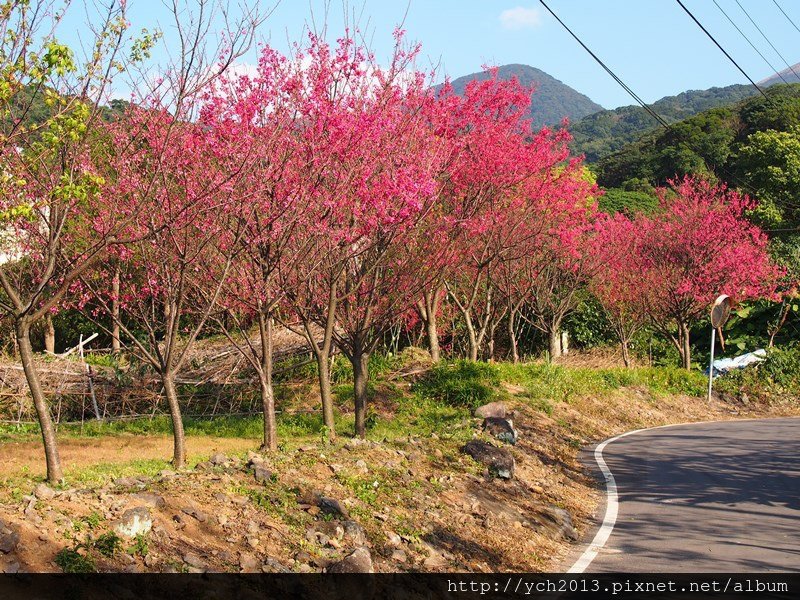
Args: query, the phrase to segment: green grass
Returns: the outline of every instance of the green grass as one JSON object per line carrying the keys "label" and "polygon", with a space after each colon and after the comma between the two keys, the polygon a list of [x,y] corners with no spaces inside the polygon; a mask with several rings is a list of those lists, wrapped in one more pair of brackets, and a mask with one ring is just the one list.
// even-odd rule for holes
{"label": "green grass", "polygon": [[80,553],[77,548],[65,548],[58,552],[55,557],[55,563],[61,568],[64,573],[76,574],[77,573],[93,573],[97,571],[96,565],[94,560],[91,556]]}

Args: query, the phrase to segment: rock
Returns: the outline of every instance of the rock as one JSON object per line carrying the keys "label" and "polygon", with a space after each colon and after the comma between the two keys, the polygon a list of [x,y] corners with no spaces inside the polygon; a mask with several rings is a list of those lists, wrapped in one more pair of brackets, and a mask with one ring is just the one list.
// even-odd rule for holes
{"label": "rock", "polygon": [[229,458],[223,453],[215,453],[210,457],[208,462],[215,466],[223,466],[229,462]]}
{"label": "rock", "polygon": [[299,490],[297,496],[299,505],[315,506],[319,508],[321,513],[328,515],[336,519],[349,519],[349,514],[345,507],[338,500],[328,497],[322,495],[322,493],[316,490]]}
{"label": "rock", "polygon": [[257,464],[253,469],[254,473],[254,477],[256,481],[262,483],[266,483],[272,480],[273,474],[271,471],[264,467]]}
{"label": "rock", "polygon": [[546,507],[540,513],[542,518],[540,524],[552,534],[554,538],[559,538],[571,541],[577,541],[578,536],[574,528],[571,516],[568,511],[554,505]]}
{"label": "rock", "polygon": [[204,561],[197,555],[190,552],[186,552],[182,558],[184,563],[191,567],[198,569],[204,569],[205,565]]}
{"label": "rock", "polygon": [[390,546],[396,547],[400,546],[402,542],[401,537],[392,531],[386,531],[387,543]]}
{"label": "rock", "polygon": [[132,477],[122,477],[113,480],[114,485],[118,487],[126,488],[130,488],[139,487],[143,484],[137,479]]}
{"label": "rock", "polygon": [[177,473],[175,471],[166,469],[167,470],[164,470],[160,471],[158,476],[160,480],[169,480],[173,479],[177,477]]}
{"label": "rock", "polygon": [[395,549],[392,553],[390,558],[395,561],[405,563],[407,560],[407,556],[404,550],[400,549]]}
{"label": "rock", "polygon": [[145,566],[149,567],[153,567],[156,563],[157,562],[155,557],[152,553],[148,553],[144,558],[144,562]]}
{"label": "rock", "polygon": [[246,464],[245,462],[246,467],[251,468],[258,465],[265,465],[265,457],[252,451],[248,451]]}
{"label": "rock", "polygon": [[224,514],[221,514],[217,515],[217,521],[219,525],[223,527],[227,524],[229,519],[228,515]]}
{"label": "rock", "polygon": [[481,406],[475,409],[474,416],[480,418],[498,418],[502,419],[506,417],[507,411],[506,405],[502,402],[493,402]]}
{"label": "rock", "polygon": [[329,566],[328,573],[374,573],[374,570],[371,556],[368,550],[364,547],[359,547],[342,560]]}
{"label": "rock", "polygon": [[321,496],[318,501],[317,505],[323,514],[330,515],[336,518],[340,517],[345,519],[349,519],[349,513],[338,500],[322,496]]}
{"label": "rock", "polygon": [[210,470],[213,466],[209,461],[203,461],[196,464],[195,470],[200,471],[206,471]]}
{"label": "rock", "polygon": [[314,572],[314,568],[310,565],[306,563],[301,563],[297,570],[301,573],[310,573]]}
{"label": "rock", "polygon": [[509,419],[493,417],[488,417],[483,420],[482,428],[488,433],[497,439],[510,444],[515,445],[519,435],[513,426],[513,422]]}
{"label": "rock", "polygon": [[15,574],[19,572],[21,567],[19,562],[13,561],[3,566],[3,573],[8,574]]}
{"label": "rock", "polygon": [[366,462],[362,459],[358,459],[355,464],[356,468],[357,468],[362,471],[368,471],[368,467]]}
{"label": "rock", "polygon": [[56,492],[45,484],[41,483],[36,486],[33,493],[36,498],[42,500],[50,500],[54,498],[56,494]]}
{"label": "rock", "polygon": [[245,573],[254,573],[261,572],[261,562],[256,557],[251,554],[247,553],[240,553],[239,563],[241,570]]}
{"label": "rock", "polygon": [[264,562],[260,570],[265,573],[289,573],[292,571],[277,560],[271,557],[267,557]]}
{"label": "rock", "polygon": [[143,506],[139,506],[125,511],[120,519],[114,524],[113,529],[117,534],[131,539],[141,535],[147,534],[151,530],[153,522],[149,509]]}
{"label": "rock", "polygon": [[344,539],[354,546],[365,546],[367,543],[367,539],[366,534],[362,526],[358,523],[352,520],[347,520],[341,523],[344,530]]}
{"label": "rock", "polygon": [[462,452],[470,456],[475,460],[488,468],[490,475],[503,479],[511,479],[513,476],[515,465],[514,459],[510,452],[504,449],[498,448],[486,442],[478,440],[471,440],[462,448]]}
{"label": "rock", "polygon": [[7,554],[15,550],[19,542],[20,537],[18,533],[10,528],[7,524],[0,520],[0,553]]}
{"label": "rock", "polygon": [[193,507],[186,507],[182,509],[183,513],[193,517],[199,522],[206,522],[208,518],[204,512],[200,511]]}
{"label": "rock", "polygon": [[131,498],[136,500],[140,503],[145,505],[151,508],[158,509],[164,508],[166,504],[165,499],[160,495],[148,492],[139,492],[131,495]]}

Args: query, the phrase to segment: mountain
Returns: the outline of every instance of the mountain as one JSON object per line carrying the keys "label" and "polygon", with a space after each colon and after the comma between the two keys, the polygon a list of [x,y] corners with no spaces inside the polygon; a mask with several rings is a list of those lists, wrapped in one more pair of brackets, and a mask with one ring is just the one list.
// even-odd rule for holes
{"label": "mountain", "polygon": [[[535,86],[530,113],[534,127],[558,124],[566,117],[572,122],[603,109],[599,104],[565,84],[542,71],[531,66],[519,64],[509,64],[497,68],[499,78],[505,80],[515,77],[524,86]],[[455,94],[462,95],[469,81],[490,79],[491,75],[488,71],[483,71],[461,77],[451,82]]]}
{"label": "mountain", "polygon": [[[571,147],[574,154],[585,154],[587,162],[593,163],[634,141],[646,132],[658,128],[658,123],[640,106],[632,105],[598,112],[587,116],[573,124],[569,129],[574,137]],[[650,105],[654,112],[671,124],[716,107],[732,104],[753,96],[758,92],[751,86],[737,84],[720,88],[716,87],[705,90],[690,90],[674,96],[667,96]]]}
{"label": "mountain", "polygon": [[795,83],[800,82],[800,63],[797,63],[788,68],[758,82],[758,86],[770,86],[774,84],[785,83]]}

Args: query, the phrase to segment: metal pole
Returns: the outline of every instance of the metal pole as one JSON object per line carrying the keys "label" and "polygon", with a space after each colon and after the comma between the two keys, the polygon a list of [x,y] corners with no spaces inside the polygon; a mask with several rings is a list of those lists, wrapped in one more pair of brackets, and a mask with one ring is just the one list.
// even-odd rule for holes
{"label": "metal pole", "polygon": [[715,347],[716,329],[712,327],[711,342],[711,347],[709,367],[708,395],[707,401],[710,402],[711,400],[712,389],[713,379],[713,371],[714,353]]}

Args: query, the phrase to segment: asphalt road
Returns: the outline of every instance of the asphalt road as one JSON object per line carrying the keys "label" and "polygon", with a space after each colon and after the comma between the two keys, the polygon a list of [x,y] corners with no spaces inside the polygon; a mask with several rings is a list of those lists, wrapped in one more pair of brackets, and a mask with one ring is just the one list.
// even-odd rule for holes
{"label": "asphalt road", "polygon": [[617,483],[618,513],[610,536],[587,568],[586,572],[715,572],[800,571],[800,419],[787,418],[684,425],[643,431],[609,442],[601,454]]}

